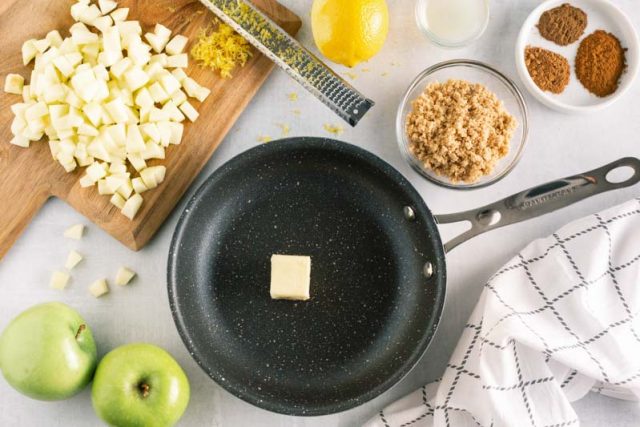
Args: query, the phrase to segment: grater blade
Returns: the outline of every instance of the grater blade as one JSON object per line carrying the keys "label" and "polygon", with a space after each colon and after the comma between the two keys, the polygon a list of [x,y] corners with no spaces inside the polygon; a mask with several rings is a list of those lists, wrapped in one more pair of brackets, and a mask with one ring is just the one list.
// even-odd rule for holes
{"label": "grater blade", "polygon": [[340,77],[274,22],[253,6],[249,1],[241,0],[200,0],[205,6],[259,50],[337,114],[354,127],[358,122],[374,104],[373,100],[368,99]]}

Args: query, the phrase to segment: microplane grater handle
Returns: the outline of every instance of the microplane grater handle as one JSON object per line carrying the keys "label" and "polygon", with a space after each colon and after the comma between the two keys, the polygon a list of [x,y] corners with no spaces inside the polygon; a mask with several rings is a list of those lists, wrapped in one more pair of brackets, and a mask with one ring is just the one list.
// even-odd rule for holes
{"label": "microplane grater handle", "polygon": [[254,7],[251,3],[244,0],[200,0],[204,5],[246,39],[261,52],[284,70],[297,81],[332,110],[351,125],[355,126],[375,103],[364,96],[329,68],[274,22]]}

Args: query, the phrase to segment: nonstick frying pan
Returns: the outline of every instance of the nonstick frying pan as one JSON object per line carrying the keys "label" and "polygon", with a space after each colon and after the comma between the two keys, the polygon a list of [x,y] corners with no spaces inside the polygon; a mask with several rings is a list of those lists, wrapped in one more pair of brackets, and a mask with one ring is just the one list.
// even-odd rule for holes
{"label": "nonstick frying pan", "polygon": [[[545,184],[476,210],[434,217],[412,185],[396,170],[373,154],[347,143],[319,138],[293,138],[257,146],[232,159],[212,174],[189,201],[179,221],[171,245],[168,266],[168,290],[172,313],[181,337],[196,361],[212,379],[236,396],[265,409],[291,415],[321,415],[349,409],[372,399],[400,380],[418,362],[436,331],[445,299],[446,279],[445,252],[479,233],[546,213],[598,193],[628,186],[640,181],[640,160],[628,157],[596,170]],[[276,254],[311,255],[311,300],[304,302],[273,300],[269,296],[270,256]],[[437,223],[471,221],[471,229],[443,246]],[[633,176],[622,182],[612,183],[605,178],[611,170],[627,165],[635,170]]]}

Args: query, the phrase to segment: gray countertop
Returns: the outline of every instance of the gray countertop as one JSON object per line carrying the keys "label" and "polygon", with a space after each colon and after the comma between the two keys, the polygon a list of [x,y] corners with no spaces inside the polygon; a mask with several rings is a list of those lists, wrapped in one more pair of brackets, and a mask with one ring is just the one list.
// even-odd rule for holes
{"label": "gray countertop", "polygon": [[[233,397],[209,379],[191,359],[174,328],[167,300],[165,270],[170,238],[185,200],[212,171],[240,152],[258,144],[258,136],[281,137],[280,123],[291,125],[291,136],[304,135],[328,136],[323,124],[341,124],[339,119],[278,69],[268,80],[220,146],[185,197],[150,244],[138,253],[131,252],[62,202],[52,199],[46,204],[0,264],[0,328],[21,311],[38,302],[60,300],[79,309],[93,329],[101,355],[120,344],[143,341],[158,344],[173,354],[188,374],[192,389],[191,401],[180,426],[345,426],[360,425],[385,405],[429,381],[440,376],[487,278],[531,240],[548,234],[567,222],[640,195],[639,187],[598,196],[561,211],[477,237],[448,255],[449,278],[446,305],[437,336],[417,367],[397,386],[365,405],[340,414],[314,418],[293,418],[266,412]],[[488,62],[518,82],[514,62],[515,38],[527,14],[540,2],[535,0],[491,0],[491,21],[485,35],[471,47],[458,50],[444,50],[429,44],[415,26],[412,0],[390,0],[391,32],[382,52],[368,63],[351,70],[335,67],[340,74],[354,73],[352,84],[376,101],[376,105],[355,129],[346,129],[341,139],[360,145],[391,163],[414,184],[436,214],[474,208],[545,181],[588,170],[626,155],[640,155],[639,138],[640,82],[619,102],[607,110],[589,116],[567,115],[552,112],[526,94],[532,123],[529,142],[521,162],[507,178],[488,188],[469,192],[454,192],[427,183],[404,163],[397,148],[394,127],[396,108],[407,85],[419,71],[436,62],[455,58],[470,58]],[[48,403],[30,400],[13,391],[4,380],[0,380],[0,426],[78,426],[101,425],[93,412],[88,389],[66,402]],[[618,401],[594,394],[575,404],[584,426],[631,426],[640,423],[640,409],[636,403]],[[138,272],[139,278],[130,287],[114,289],[105,298],[95,299],[87,292],[87,285],[97,278],[112,277],[120,265],[128,265]],[[62,293],[47,288],[51,270],[62,268],[69,249],[76,249],[87,257],[74,271],[70,287]],[[304,20],[299,39],[312,47],[309,17],[311,0],[281,0]],[[77,243],[61,236],[68,226],[82,221],[89,226],[84,239]],[[640,28],[640,3],[636,0],[614,0]],[[441,228],[445,238],[460,230],[455,225]],[[298,92],[298,102],[289,101],[287,93]]]}

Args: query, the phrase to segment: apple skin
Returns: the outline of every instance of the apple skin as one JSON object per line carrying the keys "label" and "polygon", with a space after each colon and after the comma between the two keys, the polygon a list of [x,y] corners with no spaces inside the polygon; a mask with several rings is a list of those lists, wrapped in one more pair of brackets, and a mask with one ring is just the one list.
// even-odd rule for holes
{"label": "apple skin", "polygon": [[172,426],[179,420],[188,405],[190,394],[189,382],[183,370],[168,352],[154,345],[142,343],[135,343],[118,347],[107,354],[100,362],[95,374],[92,389],[92,402],[97,415],[111,425],[122,427],[152,426],[157,427]]}
{"label": "apple skin", "polygon": [[70,307],[62,303],[52,302],[37,305],[27,309],[10,322],[0,336],[0,369],[8,383],[18,391],[32,398],[42,400],[60,400],[68,398],[83,390],[91,380],[97,364],[97,350],[91,330],[80,314]]}

